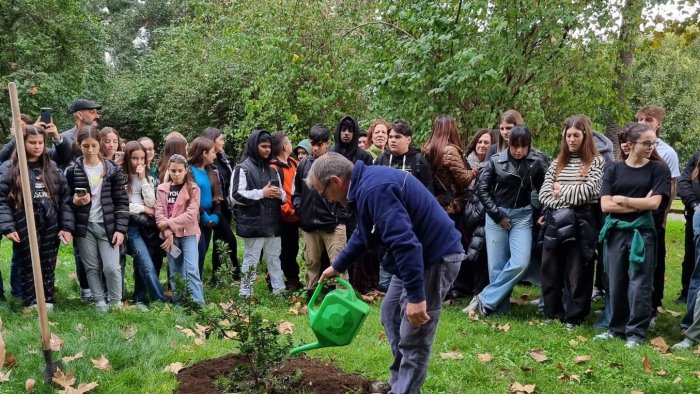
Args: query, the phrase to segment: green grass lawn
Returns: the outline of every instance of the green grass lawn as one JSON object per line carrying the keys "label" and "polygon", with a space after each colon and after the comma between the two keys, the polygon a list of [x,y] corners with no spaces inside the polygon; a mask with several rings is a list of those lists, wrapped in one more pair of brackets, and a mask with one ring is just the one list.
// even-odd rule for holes
{"label": "green grass lawn", "polygon": [[[444,308],[433,352],[429,375],[423,390],[427,393],[506,393],[514,382],[535,385],[538,393],[628,393],[635,391],[650,393],[700,393],[700,357],[690,352],[663,355],[648,344],[637,349],[625,349],[623,341],[594,342],[592,323],[598,315],[592,314],[588,324],[569,332],[559,323],[545,324],[532,306],[514,306],[514,316],[471,321],[460,312],[468,300]],[[62,247],[57,270],[58,300],[55,312],[50,315],[51,331],[65,342],[55,358],[69,357],[82,352],[84,357],[66,363],[67,369],[74,372],[78,383],[98,382],[99,386],[94,393],[170,393],[178,385],[173,375],[162,371],[169,363],[180,362],[189,365],[200,360],[220,356],[235,350],[235,342],[208,338],[201,347],[177,329],[176,325],[194,328],[196,317],[179,308],[161,306],[144,313],[131,308],[103,314],[79,302],[77,283],[68,276],[75,271],[70,249]],[[36,312],[23,311],[19,303],[11,300],[0,304],[0,315],[3,321],[2,331],[8,354],[14,354],[16,358],[9,381],[0,384],[0,393],[23,393],[27,378],[38,380],[33,392],[50,393],[54,389],[40,382],[43,365],[40,336]],[[387,379],[390,352],[379,322],[379,307],[374,305],[371,314],[354,343],[347,347],[322,349],[309,354],[331,361],[345,370],[360,373],[372,379]],[[678,293],[683,246],[683,223],[670,220],[667,234],[668,250],[665,306],[683,314],[685,307],[672,304]],[[263,283],[255,290],[261,297],[260,311],[271,321],[287,320],[294,323],[294,344],[314,341],[306,316],[292,316],[287,302],[266,297]],[[678,327],[681,318],[663,314],[655,328],[650,330],[649,337],[663,336],[669,346],[682,339]],[[11,249],[8,241],[0,243],[0,266],[4,275],[6,294],[9,299],[9,264]],[[231,298],[231,289],[204,288],[207,301],[217,302]],[[535,362],[529,355],[530,349],[542,348],[549,359],[542,363]],[[111,370],[97,370],[91,361],[103,355],[110,361]],[[456,351],[464,357],[459,360],[441,360],[440,352]],[[515,297],[526,293],[536,298],[538,288],[518,286]],[[476,356],[488,353],[493,357],[491,363],[480,362]],[[575,356],[591,356],[590,362],[575,364]],[[646,373],[643,366],[644,357],[649,360],[653,372]],[[133,290],[132,280],[128,279],[127,290]],[[137,331],[131,340],[125,333]],[[577,376],[580,383],[566,376]],[[602,305],[598,302],[594,307],[597,311]],[[128,267],[127,279],[133,271]]]}

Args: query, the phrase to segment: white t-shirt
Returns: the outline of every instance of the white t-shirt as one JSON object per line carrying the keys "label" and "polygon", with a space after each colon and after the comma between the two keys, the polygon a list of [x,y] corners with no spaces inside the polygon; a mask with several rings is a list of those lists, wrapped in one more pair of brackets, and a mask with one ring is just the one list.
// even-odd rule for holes
{"label": "white t-shirt", "polygon": [[97,166],[93,167],[84,166],[90,187],[91,197],[91,205],[89,217],[89,222],[98,223],[102,223],[104,219],[101,203],[101,191],[103,180],[103,165],[101,161]]}
{"label": "white t-shirt", "polygon": [[679,162],[677,154],[675,150],[669,145],[662,140],[663,139],[657,138],[658,144],[656,148],[657,152],[661,156],[668,166],[670,170],[672,178],[676,178],[680,177],[680,173]]}

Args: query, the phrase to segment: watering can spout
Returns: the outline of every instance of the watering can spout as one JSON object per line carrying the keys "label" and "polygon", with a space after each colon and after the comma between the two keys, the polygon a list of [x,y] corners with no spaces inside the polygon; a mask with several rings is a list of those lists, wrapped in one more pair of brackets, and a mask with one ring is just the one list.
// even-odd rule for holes
{"label": "watering can spout", "polygon": [[291,356],[293,356],[299,353],[324,347],[320,342],[314,342],[304,345],[303,345],[294,349],[290,352]]}

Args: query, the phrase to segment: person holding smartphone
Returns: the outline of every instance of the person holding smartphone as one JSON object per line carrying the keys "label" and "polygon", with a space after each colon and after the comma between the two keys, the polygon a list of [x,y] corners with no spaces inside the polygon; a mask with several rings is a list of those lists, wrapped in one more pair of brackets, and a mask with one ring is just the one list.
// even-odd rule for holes
{"label": "person holding smartphone", "polygon": [[273,293],[279,294],[285,291],[285,285],[282,273],[280,257],[281,251],[281,206],[286,200],[286,194],[281,184],[278,172],[270,166],[272,143],[272,135],[264,130],[254,130],[248,138],[247,151],[247,158],[235,167],[232,179],[232,189],[231,196],[233,203],[238,205],[237,228],[237,235],[243,238],[245,248],[241,274],[242,279],[239,293],[241,297],[252,297],[257,267],[261,252],[264,253]]}
{"label": "person holding smartphone", "polygon": [[[70,194],[65,178],[54,162],[49,159],[45,146],[46,134],[42,128],[30,125],[24,128],[25,145],[37,232],[43,287],[48,310],[53,310],[54,298],[55,269],[60,238],[70,242],[74,228],[74,217],[70,205]],[[36,305],[36,297],[24,200],[20,184],[19,159],[15,152],[11,160],[4,162],[0,168],[0,233],[13,242],[13,261],[19,266],[20,296],[25,306]]]}
{"label": "person holding smartphone", "polygon": [[119,166],[112,162],[101,157],[99,138],[97,128],[93,126],[83,126],[78,131],[76,139],[83,156],[77,159],[66,171],[67,180],[73,196],[71,205],[75,216],[76,226],[75,234],[80,256],[85,268],[88,282],[96,307],[100,311],[108,311],[108,305],[120,307],[122,295],[122,278],[120,260],[120,247],[123,243],[128,229],[129,215],[129,198],[126,191],[125,178]]}

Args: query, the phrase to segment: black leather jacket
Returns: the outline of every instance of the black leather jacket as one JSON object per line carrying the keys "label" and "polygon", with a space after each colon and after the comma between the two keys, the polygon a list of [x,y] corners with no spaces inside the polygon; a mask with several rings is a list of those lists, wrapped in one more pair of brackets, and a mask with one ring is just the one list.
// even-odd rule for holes
{"label": "black leather jacket", "polygon": [[491,157],[479,176],[476,192],[488,215],[497,223],[505,217],[498,208],[520,208],[528,206],[533,202],[532,191],[538,192],[543,183],[545,174],[548,168],[548,161],[544,155],[531,148],[529,154],[523,159],[523,165],[527,165],[525,176],[521,177],[511,162],[507,149]]}

